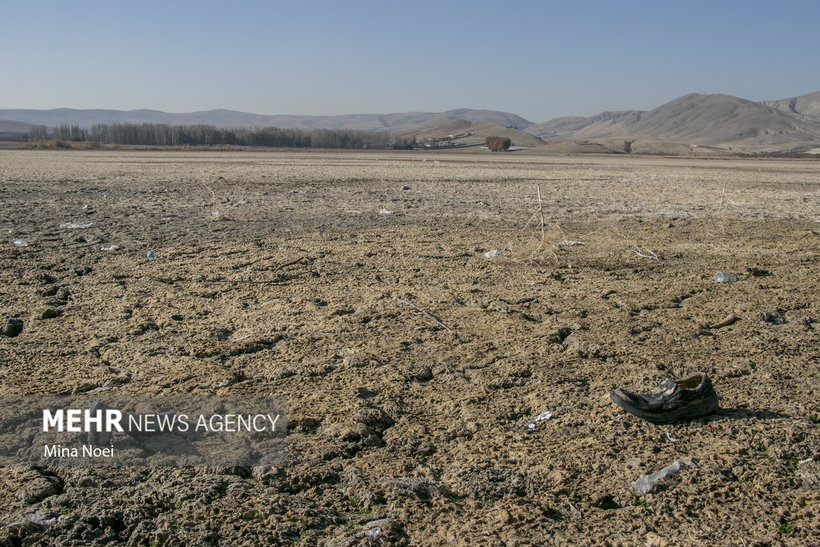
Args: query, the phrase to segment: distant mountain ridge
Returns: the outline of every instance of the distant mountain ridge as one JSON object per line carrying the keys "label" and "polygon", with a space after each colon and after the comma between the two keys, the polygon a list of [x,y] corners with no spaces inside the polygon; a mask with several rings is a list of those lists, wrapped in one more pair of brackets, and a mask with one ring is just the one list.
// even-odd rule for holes
{"label": "distant mountain ridge", "polygon": [[381,131],[400,132],[416,129],[449,120],[461,120],[483,123],[493,123],[501,126],[524,129],[533,123],[512,113],[487,110],[459,109],[438,113],[414,112],[386,114],[367,114],[328,116],[264,115],[221,109],[187,113],[170,113],[145,109],[128,111],[95,109],[83,110],[61,108],[50,110],[12,109],[0,109],[0,119],[31,124],[43,124],[52,127],[62,124],[77,124],[86,129],[97,123],[130,123],[134,124],[157,123],[172,125],[211,125],[225,129],[238,128],[273,127],[292,129],[354,129],[368,131]]}
{"label": "distant mountain ridge", "polygon": [[539,147],[538,140],[529,141],[520,130],[549,143],[574,140],[588,148],[586,142],[609,149],[623,148],[625,142],[650,143],[652,151],[670,150],[676,153],[698,147],[709,147],[715,150],[753,152],[765,151],[814,152],[820,149],[820,91],[795,97],[757,102],[722,94],[687,94],[648,111],[629,110],[605,112],[590,117],[560,117],[541,123],[533,123],[515,114],[491,110],[459,109],[436,113],[420,112],[326,116],[264,115],[222,109],[187,113],[169,113],[153,110],[78,110],[65,108],[50,110],[0,110],[0,136],[25,133],[29,124],[44,124],[52,127],[62,124],[77,124],[86,128],[96,123],[162,123],[170,125],[211,125],[221,128],[242,128],[275,127],[309,130],[316,129],[353,129],[367,131],[383,131],[405,135],[416,133],[429,138],[451,127],[456,120],[476,125],[476,139],[489,132],[500,134],[506,129],[519,131],[515,140]]}

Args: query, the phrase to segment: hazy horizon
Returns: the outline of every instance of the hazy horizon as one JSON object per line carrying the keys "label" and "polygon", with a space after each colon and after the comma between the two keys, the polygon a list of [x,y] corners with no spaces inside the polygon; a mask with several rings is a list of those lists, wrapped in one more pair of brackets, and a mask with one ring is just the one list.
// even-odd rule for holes
{"label": "hazy horizon", "polygon": [[230,6],[212,2],[141,3],[134,5],[91,1],[77,2],[0,3],[0,109],[146,109],[182,113],[220,109],[272,115],[329,115],[439,112],[460,108],[497,110],[514,113],[536,123],[562,116],[586,116],[609,110],[648,110],[688,93],[722,93],[757,101],[790,97],[820,90],[820,60],[809,53],[820,50],[816,21],[820,19],[820,3],[793,0],[778,4],[776,13],[764,2],[690,2],[684,5],[648,2],[578,2],[570,5],[525,1],[510,5],[484,1],[441,4],[423,1],[403,5],[375,2],[319,3],[248,2]]}

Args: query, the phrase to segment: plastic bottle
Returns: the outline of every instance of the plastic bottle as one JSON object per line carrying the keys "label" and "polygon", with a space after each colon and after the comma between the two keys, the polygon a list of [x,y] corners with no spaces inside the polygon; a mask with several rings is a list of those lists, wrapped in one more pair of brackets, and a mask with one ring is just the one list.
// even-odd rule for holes
{"label": "plastic bottle", "polygon": [[730,283],[735,282],[739,279],[735,274],[720,272],[720,271],[714,274],[714,281],[718,283]]}

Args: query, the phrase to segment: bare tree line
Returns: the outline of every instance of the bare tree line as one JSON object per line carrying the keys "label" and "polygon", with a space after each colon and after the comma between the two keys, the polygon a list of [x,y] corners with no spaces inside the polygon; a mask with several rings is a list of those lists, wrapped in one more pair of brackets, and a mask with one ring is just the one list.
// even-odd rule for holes
{"label": "bare tree line", "polygon": [[47,139],[99,142],[105,144],[163,146],[183,146],[222,145],[260,147],[370,149],[403,149],[412,147],[415,139],[396,137],[389,133],[346,129],[329,130],[325,129],[304,130],[270,127],[254,129],[220,129],[210,125],[173,125],[148,123],[142,124],[116,123],[112,124],[94,124],[89,131],[77,125],[63,124],[51,129],[43,125],[33,126],[29,132],[29,140],[36,141]]}

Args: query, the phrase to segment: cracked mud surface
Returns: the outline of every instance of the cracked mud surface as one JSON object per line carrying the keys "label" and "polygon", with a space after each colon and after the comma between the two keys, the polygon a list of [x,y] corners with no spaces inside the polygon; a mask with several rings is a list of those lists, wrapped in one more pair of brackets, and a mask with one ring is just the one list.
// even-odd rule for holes
{"label": "cracked mud surface", "polygon": [[[182,393],[280,395],[288,401],[288,464],[272,472],[194,468],[5,468],[0,489],[0,540],[12,544],[242,544],[277,543],[342,545],[419,544],[810,544],[819,538],[820,319],[820,166],[817,162],[471,155],[315,153],[0,152],[0,157],[0,314],[0,394],[73,393],[104,387],[120,394]],[[607,398],[614,387],[645,392],[664,379],[696,371],[708,372],[720,397],[721,411],[707,418],[666,426],[652,425],[624,413]],[[630,483],[679,459],[694,462],[639,499]],[[716,271],[735,273],[739,281],[720,285],[711,278]],[[554,416],[526,431],[529,419],[547,410]]]}

